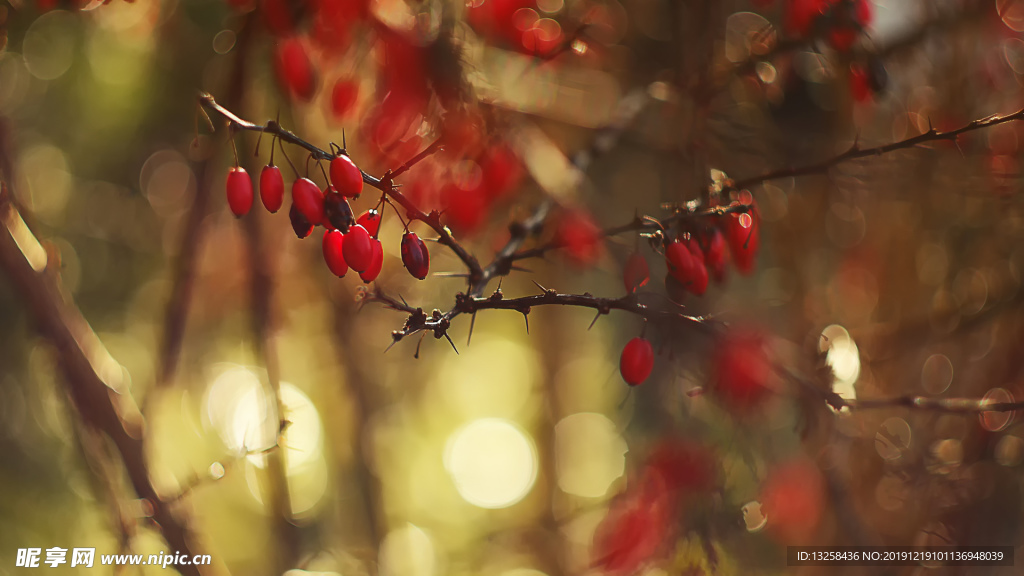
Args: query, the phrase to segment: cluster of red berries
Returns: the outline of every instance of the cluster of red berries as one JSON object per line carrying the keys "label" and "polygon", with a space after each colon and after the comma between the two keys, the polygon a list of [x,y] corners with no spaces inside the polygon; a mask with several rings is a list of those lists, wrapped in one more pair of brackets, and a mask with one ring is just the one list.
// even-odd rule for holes
{"label": "cluster of red berries", "polygon": [[[665,284],[669,298],[680,303],[687,292],[700,296],[706,292],[711,277],[718,283],[724,282],[729,257],[742,274],[751,274],[759,244],[759,228],[757,211],[749,192],[743,191],[738,194],[737,202],[748,207],[745,211],[711,218],[709,224],[695,231],[680,233],[664,243],[664,254],[668,269]],[[630,386],[637,386],[645,381],[653,369],[654,354],[650,342],[639,336],[630,341],[623,350],[620,360],[620,374]],[[623,273],[623,282],[628,293],[633,293],[648,283],[650,274],[646,259],[637,249],[628,257]]]}
{"label": "cluster of red berries", "polygon": [[[344,277],[350,268],[358,273],[363,282],[368,283],[376,279],[382,270],[384,252],[379,238],[380,213],[370,209],[355,219],[348,199],[358,197],[363,189],[363,174],[347,155],[341,154],[331,160],[329,169],[330,183],[323,191],[309,178],[297,178],[292,186],[292,205],[288,214],[295,234],[301,239],[310,236],[317,225],[325,227],[322,243],[323,256],[330,271],[338,277]],[[226,186],[227,200],[232,211],[238,218],[248,213],[252,206],[254,197],[251,179],[243,168],[236,166],[229,170]],[[403,263],[412,276],[418,279],[426,278],[429,268],[429,254],[423,241],[414,233],[407,231],[402,238],[401,253]],[[271,163],[263,168],[260,178],[260,197],[268,212],[275,213],[282,207],[284,196],[284,184],[280,169]]]}

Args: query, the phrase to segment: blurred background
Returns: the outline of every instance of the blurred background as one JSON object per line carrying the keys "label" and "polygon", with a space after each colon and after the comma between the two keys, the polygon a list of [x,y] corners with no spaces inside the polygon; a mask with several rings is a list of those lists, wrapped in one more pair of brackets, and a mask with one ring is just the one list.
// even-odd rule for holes
{"label": "blurred background", "polygon": [[[1022,316],[1021,128],[1016,121],[833,166],[808,176],[759,179],[771,170],[816,164],[851,148],[885,144],[1022,107],[1024,4],[1010,0],[729,0],[562,0],[404,1],[8,1],[0,6],[0,168],[20,217],[3,217],[13,239],[38,236],[60,288],[58,302],[78,310],[99,339],[80,341],[95,373],[143,416],[144,468],[156,494],[190,530],[193,548],[214,558],[203,574],[499,575],[819,573],[827,569],[786,567],[786,544],[1019,544],[1023,435],[1012,412],[950,411],[893,406],[836,412],[804,388],[807,381],[826,382],[845,399],[968,398],[1010,403],[1020,398]],[[456,236],[486,265],[509,238],[508,226],[550,199],[557,205],[533,246],[558,238],[575,213],[602,229],[628,223],[639,213],[661,218],[730,176],[758,203],[760,247],[752,274],[736,272],[684,302],[686,314],[759,327],[778,371],[776,400],[756,414],[734,415],[708,395],[717,340],[700,329],[648,327],[635,315],[612,312],[589,328],[593,310],[545,305],[530,313],[484,311],[457,319],[446,339],[408,337],[386,351],[408,315],[369,301],[356,273],[338,280],[324,265],[319,233],[298,241],[284,211],[270,215],[257,199],[250,214],[236,219],[224,199],[225,178],[235,159],[222,116],[199,111],[201,90],[248,121],[278,121],[321,149],[341,142],[362,170],[380,176],[470,117],[474,154],[440,153],[398,180],[424,210],[439,209]],[[13,573],[19,547],[95,547],[98,554],[170,551],[123,463],[120,445],[96,433],[70,395],[59,346],[35,328],[36,302],[6,265],[0,282],[0,574]],[[560,292],[622,297],[622,264],[638,245],[651,267],[645,298],[664,305],[666,266],[656,246],[631,231],[577,250],[525,261],[500,284],[506,298],[536,294],[534,281]],[[663,526],[654,505],[616,525],[616,509],[642,489],[651,458],[664,445],[701,446],[714,486],[700,502],[677,506]],[[403,267],[398,244],[406,226],[387,208],[379,231],[386,257],[375,286],[424,310],[449,310],[466,284],[464,265],[445,247],[428,242],[432,276],[418,282]],[[653,375],[633,390],[618,375],[621,347],[643,332],[657,351]],[[480,199],[483,158],[497,148],[510,151],[507,191]],[[233,136],[238,161],[255,179],[276,144],[249,132]],[[288,184],[299,174],[327,184],[304,150],[286,145],[274,157]],[[352,205],[357,214],[379,205],[369,187]],[[1013,569],[946,569],[936,573],[1015,573]],[[63,565],[48,573],[111,572]],[[428,240],[437,234],[418,221],[410,228]]]}

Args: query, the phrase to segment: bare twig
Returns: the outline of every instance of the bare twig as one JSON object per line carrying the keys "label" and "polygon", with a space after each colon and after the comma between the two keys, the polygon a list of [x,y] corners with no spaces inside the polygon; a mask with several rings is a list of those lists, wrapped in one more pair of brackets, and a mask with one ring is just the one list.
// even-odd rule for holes
{"label": "bare twig", "polygon": [[[0,184],[0,266],[13,286],[20,294],[40,333],[55,348],[68,394],[79,415],[88,426],[100,431],[108,437],[120,456],[137,497],[147,502],[152,512],[151,516],[172,550],[190,556],[194,553],[187,524],[157,492],[152,482],[143,446],[144,422],[126,387],[108,384],[97,371],[96,363],[109,359],[109,355],[78,309],[68,302],[60,286],[51,259],[22,221],[20,215],[11,204],[5,185]],[[193,565],[175,565],[185,576],[199,576],[199,570]]]}
{"label": "bare twig", "polygon": [[[478,280],[483,271],[477,259],[453,237],[451,233],[441,222],[439,211],[424,212],[400,192],[393,182],[396,173],[402,173],[417,162],[440,148],[439,143],[434,143],[396,171],[387,173],[381,178],[374,177],[361,170],[363,182],[381,191],[404,208],[410,218],[423,222],[438,234],[438,242],[448,247],[468,267],[471,284]],[[211,95],[204,93],[199,96],[199,104],[205,109],[221,116],[235,129],[268,133],[274,135],[280,140],[300,147],[308,151],[312,159],[330,161],[338,156],[322,149],[285,129],[278,122],[271,120],[265,125],[259,125],[242,119],[229,110],[218,104]]]}

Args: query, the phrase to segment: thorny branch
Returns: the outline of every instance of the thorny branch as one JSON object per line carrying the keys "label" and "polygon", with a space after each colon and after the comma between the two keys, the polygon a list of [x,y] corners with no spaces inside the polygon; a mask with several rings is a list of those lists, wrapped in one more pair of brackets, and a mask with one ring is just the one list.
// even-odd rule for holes
{"label": "thorny branch", "polygon": [[[409,162],[394,172],[388,172],[379,178],[372,176],[361,170],[363,182],[381,191],[404,208],[410,218],[423,222],[438,234],[438,242],[448,247],[468,268],[471,283],[479,279],[483,272],[482,268],[477,259],[453,237],[449,230],[441,223],[439,211],[425,213],[401,193],[393,181],[397,174],[403,173],[419,161],[440,148],[442,144],[435,142]],[[261,132],[273,135],[284,142],[298,146],[308,151],[313,159],[329,161],[339,156],[322,149],[285,129],[277,121],[271,120],[265,125],[255,124],[240,118],[232,112],[218,104],[210,94],[203,93],[199,97],[199,103],[204,109],[215,113],[226,119],[232,129]]]}

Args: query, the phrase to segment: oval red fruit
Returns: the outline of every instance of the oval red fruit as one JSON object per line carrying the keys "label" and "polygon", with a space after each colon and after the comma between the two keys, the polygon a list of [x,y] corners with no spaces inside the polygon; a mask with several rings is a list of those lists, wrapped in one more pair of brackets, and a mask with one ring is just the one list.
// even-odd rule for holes
{"label": "oval red fruit", "polygon": [[347,155],[340,155],[331,161],[330,166],[330,176],[331,182],[338,191],[338,192],[347,197],[354,197],[359,195],[363,189],[363,183],[361,171]]}
{"label": "oval red fruit", "polygon": [[345,237],[343,248],[343,252],[345,260],[353,270],[361,273],[368,270],[373,262],[373,249],[370,234],[361,226],[357,225],[350,228]]}
{"label": "oval red fruit", "polygon": [[293,230],[300,240],[309,236],[314,228],[314,225],[309,222],[298,208],[294,201],[289,212],[289,217]]}
{"label": "oval red fruit", "polygon": [[726,266],[729,255],[727,249],[725,240],[719,228],[711,227],[704,236],[705,251],[704,249],[705,263],[708,271],[717,283],[721,283],[725,280]]}
{"label": "oval red fruit", "polygon": [[275,56],[275,66],[278,78],[288,94],[303,101],[309,101],[313,96],[316,90],[316,75],[313,65],[301,40],[293,37],[285,39],[278,43]]}
{"label": "oval red fruit", "polygon": [[369,267],[364,271],[360,273],[360,278],[367,284],[375,280],[381,271],[383,260],[383,253],[382,246],[379,240],[370,238],[371,252],[371,261]]}
{"label": "oval red fruit", "polygon": [[654,357],[653,349],[649,341],[640,336],[631,340],[624,348],[620,360],[620,372],[624,380],[631,386],[639,385],[647,379],[653,369]]}
{"label": "oval red fruit", "polygon": [[273,165],[267,165],[262,169],[260,177],[260,193],[261,201],[269,212],[276,213],[281,207],[283,203],[283,179],[279,168]]}
{"label": "oval red fruit", "polygon": [[764,338],[757,332],[742,329],[731,332],[717,342],[712,356],[713,394],[725,407],[735,412],[747,412],[763,404],[771,392],[770,383],[772,368],[765,346]]}
{"label": "oval red fruit", "polygon": [[415,233],[407,232],[403,237],[401,245],[401,252],[403,263],[413,277],[421,280],[425,278],[429,270],[429,254],[424,243]]}
{"label": "oval red fruit", "polygon": [[332,90],[331,99],[331,111],[335,118],[341,119],[346,117],[351,113],[358,98],[359,90],[359,85],[355,82],[351,80],[339,79],[335,84]]}
{"label": "oval red fruit", "polygon": [[347,199],[336,191],[333,186],[329,186],[327,191],[324,196],[324,213],[328,224],[333,228],[345,233],[349,230],[350,226],[354,225],[352,211]]}
{"label": "oval red fruit", "polygon": [[356,223],[366,229],[369,235],[376,237],[379,231],[380,219],[380,214],[374,209],[370,209],[365,212],[357,219]]}
{"label": "oval red fruit", "polygon": [[227,198],[230,208],[235,215],[239,217],[243,216],[249,212],[253,202],[253,191],[251,179],[247,173],[243,168],[237,166],[230,169],[227,178],[226,186]]}
{"label": "oval red fruit", "polygon": [[649,267],[645,258],[639,251],[635,251],[629,257],[625,265],[623,276],[627,293],[633,293],[638,289],[646,285],[649,280]]}
{"label": "oval red fruit", "polygon": [[693,257],[693,266],[691,282],[688,284],[687,288],[696,295],[702,295],[706,292],[709,277],[705,262],[705,256],[697,241],[692,237],[688,237],[685,242]]}
{"label": "oval red fruit", "polygon": [[588,212],[581,210],[573,210],[565,214],[559,222],[556,232],[556,242],[563,248],[572,261],[580,265],[589,265],[594,263],[600,255],[601,247],[601,231]]}
{"label": "oval red fruit", "polygon": [[703,294],[706,290],[708,280],[707,271],[700,259],[689,247],[689,242],[683,242],[676,240],[669,243],[666,247],[666,259],[669,271],[674,278],[683,286],[692,293],[699,295]]}
{"label": "oval red fruit", "polygon": [[307,178],[301,178],[294,182],[292,188],[292,194],[294,203],[305,218],[312,223],[321,223],[324,218],[324,201],[323,192],[319,189],[315,183]]}
{"label": "oval red fruit", "polygon": [[336,230],[327,230],[323,236],[322,245],[323,255],[326,263],[331,272],[340,278],[345,276],[348,271],[349,267],[343,256],[343,245],[344,235],[340,232]]}

